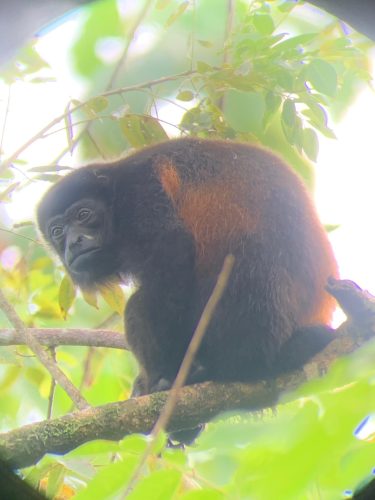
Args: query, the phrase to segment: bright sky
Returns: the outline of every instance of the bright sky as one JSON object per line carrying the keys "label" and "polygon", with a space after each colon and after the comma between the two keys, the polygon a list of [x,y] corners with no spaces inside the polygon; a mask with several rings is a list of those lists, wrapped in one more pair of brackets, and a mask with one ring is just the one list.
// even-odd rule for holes
{"label": "bright sky", "polygon": [[356,100],[341,123],[333,127],[338,139],[334,140],[321,140],[321,145],[317,168],[317,181],[315,197],[317,206],[323,222],[329,224],[340,224],[340,227],[331,234],[331,239],[339,264],[342,278],[351,279],[355,281],[362,287],[375,294],[375,268],[374,264],[375,248],[374,218],[375,210],[375,195],[374,191],[375,181],[374,128],[373,120],[375,109],[375,93],[368,88]]}

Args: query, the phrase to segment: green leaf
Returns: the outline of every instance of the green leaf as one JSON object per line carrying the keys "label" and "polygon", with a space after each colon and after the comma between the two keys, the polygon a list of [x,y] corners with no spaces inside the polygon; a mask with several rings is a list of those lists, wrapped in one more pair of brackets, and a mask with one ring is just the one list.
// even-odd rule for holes
{"label": "green leaf", "polygon": [[176,470],[168,469],[166,470],[157,470],[146,477],[137,484],[130,495],[128,496],[129,500],[146,500],[144,499],[161,500],[172,499],[180,485],[181,481],[182,473]]}
{"label": "green leaf", "polygon": [[313,129],[309,128],[304,128],[302,134],[302,144],[303,150],[310,160],[316,161],[319,150],[319,141],[316,133]]}
{"label": "green leaf", "polygon": [[55,183],[56,182],[61,179],[61,176],[57,174],[42,174],[35,176],[35,178],[34,179],[46,181]]}
{"label": "green leaf", "polygon": [[302,114],[308,118],[312,126],[328,138],[332,139],[336,139],[336,135],[334,133],[327,125],[327,116],[326,112],[323,107],[319,104],[312,101],[308,103],[309,108],[302,111]]}
{"label": "green leaf", "polygon": [[163,128],[160,124],[158,120],[150,116],[146,116],[133,114],[129,114],[122,117],[118,120],[122,131],[124,135],[131,145],[132,146],[138,148],[143,147],[150,144],[154,144],[169,139]]}
{"label": "green leaf", "polygon": [[291,49],[295,49],[297,47],[301,45],[305,45],[318,37],[318,33],[308,33],[289,38],[279,43],[272,48],[272,53],[280,53],[285,52]]}
{"label": "green leaf", "polygon": [[59,304],[62,315],[65,320],[69,309],[73,303],[76,295],[76,289],[70,277],[66,274],[62,280],[60,285],[58,299]]}
{"label": "green leaf", "polygon": [[46,494],[48,498],[55,498],[59,490],[63,483],[66,470],[64,466],[60,464],[56,464],[51,470],[48,475],[48,480]]}
{"label": "green leaf", "polygon": [[109,104],[108,98],[102,96],[98,96],[88,101],[85,105],[86,106],[92,110],[95,114],[99,112],[103,111],[108,108],[108,104]]}
{"label": "green leaf", "polygon": [[281,117],[281,123],[284,134],[288,142],[293,145],[297,147],[300,152],[302,149],[302,121],[297,114],[295,104],[292,100],[288,99],[284,101]]}
{"label": "green leaf", "polygon": [[327,114],[324,108],[318,103],[312,100],[309,100],[306,104],[308,105],[308,109],[302,111],[302,115],[303,114],[312,120],[316,123],[326,126],[328,121]]}
{"label": "green leaf", "polygon": [[275,114],[278,110],[281,104],[282,100],[280,96],[271,91],[268,91],[265,97],[265,102],[266,108],[264,118],[264,124],[266,125]]}
{"label": "green leaf", "polygon": [[196,65],[197,69],[198,72],[203,74],[204,73],[212,71],[212,66],[203,61],[197,61]]}
{"label": "green leaf", "polygon": [[124,489],[124,486],[130,478],[138,464],[138,456],[134,456],[128,455],[124,461],[115,462],[101,468],[95,477],[90,482],[87,487],[76,495],[75,500],[101,500],[109,498],[114,498],[115,494]]}
{"label": "green leaf", "polygon": [[37,172],[48,173],[52,172],[53,173],[62,171],[67,170],[73,170],[72,168],[68,166],[50,165],[45,165],[47,166],[43,166],[33,167],[29,169],[29,172]]}
{"label": "green leaf", "polygon": [[332,65],[325,61],[321,59],[316,59],[311,62],[308,66],[305,75],[307,82],[308,80],[315,90],[331,97],[335,95],[337,91],[337,75],[336,71]]}
{"label": "green leaf", "polygon": [[291,128],[295,125],[296,119],[296,109],[295,104],[292,100],[288,99],[287,98],[284,102],[281,117],[283,122],[286,126]]}
{"label": "green leaf", "polygon": [[258,92],[244,92],[236,90],[231,90],[226,93],[224,115],[229,125],[239,132],[251,132],[255,134],[261,134],[263,130],[263,119],[266,107],[263,94]]}
{"label": "green leaf", "polygon": [[253,23],[257,31],[263,35],[269,35],[273,32],[275,28],[273,20],[271,16],[262,13],[255,13],[253,19]]}
{"label": "green leaf", "polygon": [[184,90],[186,91],[182,91],[177,95],[177,99],[183,101],[190,101],[195,98],[193,92],[192,92],[188,90]]}

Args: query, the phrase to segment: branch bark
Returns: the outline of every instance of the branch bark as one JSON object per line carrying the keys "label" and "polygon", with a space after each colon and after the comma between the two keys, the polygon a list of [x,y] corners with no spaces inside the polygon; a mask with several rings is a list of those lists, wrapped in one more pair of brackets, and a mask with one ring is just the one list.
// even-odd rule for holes
{"label": "branch bark", "polygon": [[[37,339],[42,346],[55,347],[66,345],[75,346],[80,346],[103,347],[119,349],[128,349],[124,334],[108,330],[62,329],[47,329],[30,328],[26,330]],[[24,345],[25,341],[20,333],[12,329],[0,329],[0,346]]]}

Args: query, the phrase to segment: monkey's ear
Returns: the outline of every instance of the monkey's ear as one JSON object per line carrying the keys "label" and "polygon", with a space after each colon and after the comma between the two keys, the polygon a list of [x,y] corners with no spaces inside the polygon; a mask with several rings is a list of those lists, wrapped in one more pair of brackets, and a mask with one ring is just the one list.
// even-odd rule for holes
{"label": "monkey's ear", "polygon": [[166,194],[171,199],[173,203],[176,203],[181,189],[181,179],[177,170],[174,164],[169,158],[165,157],[160,157],[155,164],[155,171]]}

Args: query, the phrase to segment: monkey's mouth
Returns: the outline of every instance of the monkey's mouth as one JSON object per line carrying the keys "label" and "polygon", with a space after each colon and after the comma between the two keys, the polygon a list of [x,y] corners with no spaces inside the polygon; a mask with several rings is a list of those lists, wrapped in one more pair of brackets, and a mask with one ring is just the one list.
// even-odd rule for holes
{"label": "monkey's mouth", "polygon": [[73,255],[68,263],[70,269],[74,271],[80,271],[85,270],[93,265],[95,255],[100,251],[100,247],[94,247],[92,248],[83,250],[79,253]]}

